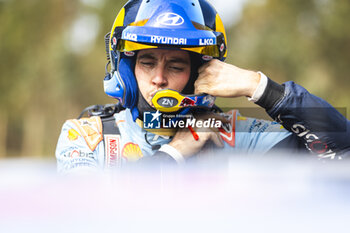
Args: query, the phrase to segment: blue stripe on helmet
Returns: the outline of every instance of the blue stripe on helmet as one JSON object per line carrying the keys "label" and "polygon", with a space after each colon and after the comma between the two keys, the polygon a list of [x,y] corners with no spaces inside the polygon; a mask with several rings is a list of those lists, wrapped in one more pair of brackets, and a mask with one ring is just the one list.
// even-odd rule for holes
{"label": "blue stripe on helmet", "polygon": [[203,14],[203,15],[205,15],[204,21],[205,19],[205,25],[210,28],[215,29],[216,29],[216,15],[217,13],[215,9],[208,1],[200,0],[199,1]]}
{"label": "blue stripe on helmet", "polygon": [[129,26],[123,31],[121,39],[126,40],[142,43],[160,44],[169,45],[199,46],[216,45],[217,42],[215,33],[211,31],[199,30],[191,30],[185,31],[181,37],[177,31],[169,29],[165,29],[153,28],[150,27],[145,30],[145,27]]}
{"label": "blue stripe on helmet", "polygon": [[145,19],[149,19],[151,15],[154,15],[155,11],[160,10],[164,10],[165,12],[167,8],[172,8],[170,7],[176,5],[178,6],[182,9],[184,9],[187,16],[188,15],[191,19],[191,20],[200,24],[204,25],[205,22],[204,19],[200,5],[197,0],[190,1],[176,0],[166,0],[168,1],[160,0],[150,0],[148,1],[143,1],[140,6],[140,9],[136,17],[135,22],[140,21]]}
{"label": "blue stripe on helmet", "polygon": [[123,26],[126,26],[133,22],[135,22],[136,17],[140,7],[142,0],[132,0],[134,1],[129,1],[125,4],[124,9],[125,7],[125,13],[124,22]]}

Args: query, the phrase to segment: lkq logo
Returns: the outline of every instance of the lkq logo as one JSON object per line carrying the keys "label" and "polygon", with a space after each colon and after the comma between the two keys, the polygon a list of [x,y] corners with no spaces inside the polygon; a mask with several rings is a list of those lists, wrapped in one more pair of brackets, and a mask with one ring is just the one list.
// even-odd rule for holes
{"label": "lkq logo", "polygon": [[170,13],[164,13],[158,16],[157,18],[157,22],[162,25],[167,26],[178,26],[183,24],[184,23],[184,19],[179,15],[175,13]]}
{"label": "lkq logo", "polygon": [[209,38],[210,39],[199,39],[199,44],[203,46],[210,45],[214,45],[214,40]]}
{"label": "lkq logo", "polygon": [[161,116],[162,114],[158,111],[154,112],[144,112],[144,122],[143,124],[144,128],[149,129],[157,129],[161,128]]}
{"label": "lkq logo", "polygon": [[124,36],[123,36],[125,40],[136,41],[137,41],[137,35],[133,33],[124,33]]}

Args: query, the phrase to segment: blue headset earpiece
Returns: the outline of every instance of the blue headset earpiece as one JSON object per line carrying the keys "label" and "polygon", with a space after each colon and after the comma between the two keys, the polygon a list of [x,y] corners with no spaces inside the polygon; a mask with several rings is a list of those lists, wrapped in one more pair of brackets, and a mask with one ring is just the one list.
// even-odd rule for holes
{"label": "blue headset earpiece", "polygon": [[116,62],[115,63],[116,67],[112,74],[106,76],[104,80],[104,90],[106,94],[110,96],[119,100],[123,107],[128,108],[132,110],[133,117],[135,120],[138,116],[138,112],[136,106],[137,106],[138,90],[136,79],[134,75],[135,59],[128,57],[123,54],[112,52],[112,56],[113,56]]}

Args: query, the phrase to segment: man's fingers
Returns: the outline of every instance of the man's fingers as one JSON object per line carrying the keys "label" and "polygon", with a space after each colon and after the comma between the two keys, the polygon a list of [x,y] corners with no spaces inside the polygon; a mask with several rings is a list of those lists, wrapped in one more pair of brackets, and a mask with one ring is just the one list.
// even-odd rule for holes
{"label": "man's fingers", "polygon": [[210,66],[210,62],[207,62],[201,66],[198,70],[198,72],[199,74],[205,71],[206,68]]}
{"label": "man's fingers", "polygon": [[201,80],[197,79],[194,85],[194,90],[195,94],[204,94],[202,93],[210,94],[212,92],[211,83],[210,83],[207,81],[203,79]]}
{"label": "man's fingers", "polygon": [[198,83],[196,82],[194,86],[195,88],[194,94],[200,94],[207,93],[205,92],[210,89],[204,84],[200,84],[198,81]]}
{"label": "man's fingers", "polygon": [[219,132],[214,132],[212,133],[211,134],[211,140],[213,141],[216,146],[220,147],[224,147],[224,144]]}

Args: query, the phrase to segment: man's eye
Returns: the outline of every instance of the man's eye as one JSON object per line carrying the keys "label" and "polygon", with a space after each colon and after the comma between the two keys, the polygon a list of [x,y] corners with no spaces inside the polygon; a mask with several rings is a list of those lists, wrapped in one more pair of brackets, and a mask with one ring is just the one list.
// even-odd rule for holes
{"label": "man's eye", "polygon": [[177,71],[182,71],[185,69],[183,67],[171,66],[170,65],[170,69]]}
{"label": "man's eye", "polygon": [[149,67],[153,67],[154,65],[154,63],[152,62],[139,62],[144,66]]}

